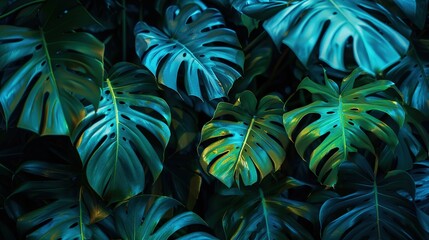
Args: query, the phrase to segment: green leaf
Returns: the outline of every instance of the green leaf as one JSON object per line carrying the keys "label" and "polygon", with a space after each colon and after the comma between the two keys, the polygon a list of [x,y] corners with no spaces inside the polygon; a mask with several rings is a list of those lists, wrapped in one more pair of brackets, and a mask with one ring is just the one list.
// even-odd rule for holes
{"label": "green leaf", "polygon": [[[297,88],[311,92],[314,99],[310,104],[287,112],[283,116],[283,122],[290,139],[295,142],[296,149],[302,158],[309,161],[309,167],[318,177],[319,181],[327,185],[335,185],[339,165],[347,160],[349,152],[355,152],[359,149],[368,151],[376,155],[376,150],[365,130],[370,132],[393,149],[398,142],[395,131],[386,123],[370,114],[374,111],[378,111],[387,114],[401,127],[404,122],[405,112],[398,102],[384,97],[380,94],[389,89],[394,88],[394,83],[386,80],[375,80],[366,75],[357,82],[367,80],[372,82],[359,86],[355,86],[355,81],[364,73],[359,69],[357,69],[343,80],[340,87],[325,75],[325,85],[317,84],[306,77]],[[304,118],[316,114],[320,119],[313,119],[301,129],[297,128]],[[310,156],[306,155],[307,150],[311,152]]]}
{"label": "green leaf", "polygon": [[84,165],[86,166],[86,174],[90,185],[99,195],[111,202],[120,201],[138,194],[143,191],[145,184],[145,174],[143,162],[148,166],[154,178],[158,177],[162,169],[163,152],[170,138],[169,126],[170,122],[170,111],[166,101],[152,94],[157,88],[154,78],[148,70],[129,63],[119,63],[113,67],[103,89],[99,108],[97,110],[90,106],[88,114],[80,124],[73,135],[74,140]]}
{"label": "green leaf", "polygon": [[[297,1],[290,4],[288,0],[283,2],[273,1],[278,5],[282,5],[283,9],[265,21],[263,26],[279,49],[282,43],[290,47],[303,64],[307,64],[312,54],[318,54],[318,58],[335,69],[345,71],[349,70],[348,65],[354,63],[346,61],[346,55],[352,54],[357,65],[367,72],[373,75],[379,73],[399,60],[407,51],[410,41],[374,15],[379,14],[385,17],[402,32],[410,31],[407,26],[380,5],[366,0],[345,1],[341,0],[310,0],[306,1]],[[242,10],[246,13],[246,7]],[[273,7],[272,4],[266,7]],[[302,43],[305,38],[305,44]]]}
{"label": "green leaf", "polygon": [[414,182],[410,175],[404,171],[400,170],[389,171],[385,177],[375,177],[373,171],[366,161],[358,161],[357,163],[349,162],[343,163],[339,175],[339,182],[336,187],[337,191],[346,191],[351,193],[344,196],[328,200],[323,205],[320,211],[320,221],[322,229],[322,239],[392,239],[427,239],[424,234],[418,223],[415,209],[411,200],[404,195],[414,198],[415,192]]}
{"label": "green leaf", "polygon": [[233,104],[222,102],[218,104],[212,120],[205,124],[202,130],[202,138],[200,144],[204,149],[201,154],[200,162],[204,170],[217,178],[228,187],[231,187],[234,181],[240,186],[240,175],[244,185],[251,185],[257,182],[258,178],[262,179],[270,173],[279,169],[285,158],[285,148],[287,141],[284,130],[281,126],[281,117],[283,112],[281,99],[272,95],[265,96],[258,104],[256,98],[253,93],[249,91],[245,91],[238,97],[237,101]]}
{"label": "green leaf", "polygon": [[[155,240],[168,239],[180,230],[192,225],[207,225],[199,216],[192,212],[185,212],[177,214],[166,220],[166,214],[173,209],[181,205],[180,203],[171,198],[161,196],[157,197],[148,195],[143,195],[141,196],[136,196],[123,203],[115,209],[114,214],[115,224],[119,234],[123,240],[141,240],[139,239]],[[200,234],[206,237],[201,239],[216,239],[205,233]],[[185,234],[182,239],[190,239]],[[198,231],[191,236],[199,235]]]}
{"label": "green leaf", "polygon": [[213,199],[214,211],[219,212],[218,216],[209,212],[208,217],[211,222],[220,221],[215,217],[221,217],[224,231],[226,235],[226,239],[288,239],[313,239],[308,223],[317,224],[317,209],[310,204],[297,200],[289,199],[288,194],[289,190],[303,191],[300,187],[307,185],[293,178],[288,178],[280,181],[269,180],[265,179],[258,188],[254,188],[241,190],[233,188],[223,195],[218,195]]}
{"label": "green leaf", "polygon": [[[58,13],[58,5],[52,2],[46,3],[39,12],[44,24],[37,30],[21,27],[0,25],[0,71],[4,72],[3,77],[4,84],[0,89],[0,100],[6,120],[9,121],[15,111],[19,112],[18,127],[30,130],[43,135],[69,135],[76,125],[85,115],[84,107],[80,102],[80,97],[85,98],[97,108],[99,96],[99,87],[103,74],[103,59],[104,45],[93,36],[87,33],[73,31],[79,27],[79,21],[69,23],[77,16],[85,18],[86,12],[81,5],[67,10],[68,14]],[[59,19],[64,22],[59,29],[58,24],[52,24]]]}
{"label": "green leaf", "polygon": [[189,4],[180,9],[176,6],[170,6],[166,11],[163,31],[151,26],[144,22],[138,22],[135,28],[136,40],[136,51],[142,62],[156,77],[159,83],[179,93],[179,89],[202,100],[211,100],[226,96],[234,81],[241,76],[240,72],[244,62],[244,56],[235,32],[225,27],[225,22],[220,12],[212,8],[201,10],[197,5]]}

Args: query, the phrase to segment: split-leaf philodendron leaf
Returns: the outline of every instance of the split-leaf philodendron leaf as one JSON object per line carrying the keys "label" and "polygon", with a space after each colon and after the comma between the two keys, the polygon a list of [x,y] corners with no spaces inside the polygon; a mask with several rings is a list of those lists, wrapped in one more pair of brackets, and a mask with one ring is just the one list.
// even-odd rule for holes
{"label": "split-leaf philodendron leaf", "polygon": [[238,98],[234,104],[222,102],[218,104],[212,120],[205,124],[202,130],[202,137],[200,145],[204,146],[200,161],[204,169],[209,173],[217,178],[226,185],[230,187],[235,182],[240,186],[240,176],[244,185],[251,185],[257,182],[258,179],[263,179],[266,175],[279,169],[285,158],[285,147],[287,140],[281,122],[281,117],[283,113],[282,104],[282,100],[276,96],[272,95],[266,96],[260,100],[259,105],[253,93],[249,91],[244,91]]}
{"label": "split-leaf philodendron leaf", "polygon": [[[135,196],[128,201],[123,203],[115,209],[114,216],[117,230],[122,239],[127,240],[137,240],[142,239],[153,240],[170,239],[171,236],[190,225],[207,225],[197,214],[189,211],[177,214],[170,218],[167,218],[168,212],[181,205],[177,200],[163,196],[155,197],[143,195],[144,196]],[[205,233],[196,232],[200,234],[197,235],[190,233],[180,237],[179,239],[207,239],[217,239]]]}
{"label": "split-leaf philodendron leaf", "polygon": [[[5,84],[0,88],[0,102],[7,122],[14,111],[19,111],[20,115],[17,126],[44,135],[69,135],[78,123],[85,115],[84,108],[76,94],[80,95],[97,107],[100,93],[99,89],[103,75],[103,63],[104,45],[91,34],[83,32],[74,32],[75,25],[65,25],[58,30],[53,22],[57,17],[58,12],[50,8],[41,10],[40,15],[48,19],[45,25],[36,30],[23,27],[0,25],[0,69],[7,76]],[[61,17],[66,21],[79,15],[84,17],[86,13],[83,7],[76,7],[68,10],[67,15]],[[12,63],[22,62],[18,68],[14,68]],[[18,107],[23,102],[22,109]]]}
{"label": "split-leaf philodendron leaf", "polygon": [[349,193],[344,196],[330,199],[324,203],[320,211],[320,221],[322,229],[322,239],[336,240],[343,239],[376,239],[380,240],[385,239],[427,239],[424,232],[418,223],[416,210],[411,199],[415,197],[415,185],[413,180],[407,172],[400,170],[389,171],[385,177],[375,176],[373,170],[365,160],[354,163],[352,162],[347,162],[341,165],[337,189],[340,191],[345,191]]}
{"label": "split-leaf philodendron leaf", "polygon": [[[378,4],[371,1],[361,0],[348,1],[344,0],[308,0],[289,2],[273,1],[269,3],[255,5],[269,9],[274,7],[278,10],[282,4],[282,9],[271,16],[264,24],[265,29],[279,48],[282,43],[291,48],[302,63],[307,64],[312,54],[318,54],[318,58],[336,69],[344,71],[348,70],[346,59],[346,54],[352,54],[357,65],[368,73],[375,74],[379,73],[399,60],[407,51],[410,42],[396,30],[377,18],[375,13],[385,16],[393,25],[406,33],[407,28],[403,22],[397,18],[391,16],[388,11]],[[243,8],[243,11],[250,10],[255,11],[251,5]]]}
{"label": "split-leaf philodendron leaf", "polygon": [[[387,114],[400,126],[404,124],[405,112],[398,102],[384,97],[380,94],[389,89],[394,89],[394,83],[387,80],[375,80],[358,69],[342,80],[340,87],[325,75],[325,85],[320,85],[305,77],[300,84],[297,90],[306,90],[312,94],[313,100],[310,104],[286,112],[283,117],[283,122],[288,136],[295,144],[297,150],[303,159],[308,160],[310,169],[318,176],[319,181],[327,185],[335,185],[339,165],[347,160],[349,152],[355,152],[359,149],[368,151],[376,155],[376,151],[370,138],[365,131],[369,131],[382,141],[394,149],[398,141],[395,131],[388,124],[370,114],[375,111]],[[321,116],[307,125],[302,129],[297,129],[302,119],[309,115]],[[371,82],[360,86],[355,86],[356,83],[365,81]],[[310,156],[306,155],[306,151],[310,151]],[[314,142],[318,146],[311,147]],[[298,134],[294,137],[297,130]]]}
{"label": "split-leaf philodendron leaf", "polygon": [[165,101],[152,93],[157,87],[153,76],[148,70],[129,63],[119,63],[113,67],[102,91],[102,98],[97,110],[90,106],[87,117],[79,124],[73,137],[86,170],[86,174],[90,185],[99,195],[111,201],[120,201],[133,196],[143,191],[145,184],[145,166],[149,167],[154,179],[158,177],[162,169],[163,152],[170,138],[169,126],[171,117],[169,108]]}
{"label": "split-leaf philodendron leaf", "polygon": [[138,22],[135,28],[136,40],[136,51],[142,62],[157,78],[159,83],[178,92],[179,89],[202,100],[210,100],[225,97],[235,80],[240,77],[244,62],[244,56],[235,32],[225,27],[224,19],[218,10],[211,8],[201,10],[196,4],[189,4],[180,9],[176,6],[170,6],[166,11],[163,31],[151,26],[144,22]]}

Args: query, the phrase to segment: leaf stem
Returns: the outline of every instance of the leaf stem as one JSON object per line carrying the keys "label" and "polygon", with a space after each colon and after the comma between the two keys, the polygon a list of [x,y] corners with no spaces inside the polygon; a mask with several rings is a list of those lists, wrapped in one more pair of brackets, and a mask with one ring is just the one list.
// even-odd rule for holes
{"label": "leaf stem", "polygon": [[17,7],[12,9],[11,11],[7,12],[2,15],[0,15],[0,19],[3,18],[4,18],[14,13],[31,5],[45,2],[47,0],[34,0],[36,1],[29,2],[21,5]]}

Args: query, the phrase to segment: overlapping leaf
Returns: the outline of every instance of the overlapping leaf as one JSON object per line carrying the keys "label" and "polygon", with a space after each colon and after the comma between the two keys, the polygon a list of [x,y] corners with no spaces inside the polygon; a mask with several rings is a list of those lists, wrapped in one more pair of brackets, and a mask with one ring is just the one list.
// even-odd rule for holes
{"label": "overlapping leaf", "polygon": [[[209,221],[213,223],[222,220],[222,224],[226,239],[256,239],[260,240],[265,239],[313,239],[309,226],[317,223],[317,210],[315,206],[301,201],[288,198],[288,191],[292,189],[298,189],[306,184],[292,178],[288,178],[277,182],[270,179],[265,179],[260,187],[242,190],[234,188],[227,190],[213,199],[215,213],[208,212]],[[221,219],[216,218],[221,217]]]}
{"label": "overlapping leaf", "polygon": [[170,6],[166,11],[163,31],[151,26],[144,22],[138,22],[135,28],[136,40],[136,51],[142,62],[157,78],[159,83],[178,92],[179,89],[184,91],[189,95],[197,97],[203,100],[211,100],[217,98],[225,97],[235,80],[241,76],[240,71],[243,67],[244,57],[240,44],[234,31],[226,28],[222,15],[215,9],[209,8],[202,11],[197,5],[189,4],[180,9],[176,6]]}
{"label": "overlapping leaf", "polygon": [[397,84],[404,97],[404,101],[411,106],[423,112],[427,116],[429,116],[429,44],[429,40],[420,40],[415,42],[415,44],[406,57],[402,59],[400,63],[395,66],[387,72],[386,76]]}
{"label": "overlapping leaf", "polygon": [[[393,149],[398,142],[395,132],[389,125],[371,115],[371,111],[377,111],[387,114],[401,127],[404,122],[405,113],[399,102],[376,95],[394,86],[392,82],[385,80],[372,80],[368,76],[364,76],[370,83],[355,87],[355,82],[362,73],[361,69],[357,69],[343,80],[340,87],[325,75],[325,85],[317,84],[306,77],[297,88],[311,92],[314,99],[311,103],[302,107],[286,112],[283,117],[283,122],[288,135],[295,143],[296,148],[301,157],[309,161],[309,167],[318,176],[318,180],[328,185],[335,185],[338,166],[348,159],[348,153],[355,152],[360,149],[376,154],[375,147],[364,130],[370,132]],[[303,118],[314,114],[321,117],[317,119],[312,119],[310,123],[298,132],[297,136],[294,135]],[[306,151],[311,151],[307,158]]]}
{"label": "overlapping leaf", "polygon": [[120,201],[133,196],[143,191],[145,184],[145,175],[144,166],[148,166],[154,178],[158,177],[162,169],[163,152],[170,138],[169,124],[170,120],[170,112],[166,101],[152,94],[157,88],[155,80],[148,70],[128,63],[119,63],[112,68],[110,76],[105,82],[100,103],[99,109],[89,108],[88,115],[79,125],[73,137],[86,169],[86,173],[90,185],[100,196],[111,201]]}
{"label": "overlapping leaf", "polygon": [[259,179],[263,179],[266,175],[279,169],[285,158],[285,147],[287,140],[284,130],[281,126],[281,117],[283,112],[281,99],[273,95],[269,95],[260,100],[259,104],[251,91],[245,91],[238,97],[237,101],[233,104],[222,102],[218,104],[212,120],[205,124],[202,130],[202,137],[200,145],[204,147],[200,160],[203,169],[220,180],[222,182],[229,187],[235,182],[240,186],[240,177],[245,185],[252,185]]}
{"label": "overlapping leaf", "polygon": [[[383,15],[404,33],[408,31],[408,27],[398,19],[392,16],[389,12],[379,5],[373,2],[364,0],[347,1],[341,0],[310,0],[306,1],[270,1],[270,3],[261,3],[256,6],[272,13],[268,20],[264,21],[264,27],[278,47],[283,43],[292,49],[302,63],[307,64],[312,54],[317,53],[320,60],[325,62],[335,69],[344,71],[349,70],[347,65],[354,63],[346,60],[346,55],[353,53],[354,61],[363,69],[372,74],[379,73],[399,60],[407,51],[409,43],[406,37],[382,21],[375,17],[375,13]],[[256,12],[255,6],[243,7],[243,12]]]}
{"label": "overlapping leaf", "polygon": [[[90,101],[93,105],[97,106],[99,97],[99,89],[103,73],[103,59],[104,45],[90,34],[83,32],[75,32],[74,30],[79,28],[81,21],[71,21],[78,16],[82,19],[87,18],[87,13],[83,7],[79,5],[64,9],[53,1],[42,5],[39,13],[43,23],[38,30],[21,27],[5,25],[0,25],[0,69],[3,73],[3,80],[4,84],[0,89],[0,103],[3,107],[5,118],[9,120],[13,112],[19,111],[18,127],[27,129],[42,135],[69,135],[76,125],[85,115],[84,108],[76,94]],[[66,23],[60,26],[53,23],[59,18]],[[18,106],[23,102],[22,109]],[[69,6],[70,2],[64,5]]]}
{"label": "overlapping leaf", "polygon": [[[26,207],[34,210],[19,216],[17,223],[18,232],[22,238],[46,240],[51,239],[110,239],[110,235],[115,231],[107,226],[103,226],[109,213],[94,192],[84,185],[85,180],[82,177],[82,166],[76,151],[68,140],[69,143],[59,147],[48,149],[47,153],[36,154],[32,157],[37,158],[44,155],[48,159],[38,160],[28,160],[22,163],[17,172],[18,177],[24,173],[32,176],[36,176],[35,180],[30,180],[26,181],[15,190],[11,198],[15,199],[18,196],[28,196],[34,204]],[[39,139],[32,143],[32,147],[53,147],[51,142],[45,140]],[[42,202],[42,206],[35,209],[40,202]],[[55,159],[55,164],[49,161]],[[20,214],[19,210],[18,212],[13,214]],[[42,142],[42,145],[36,142]]]}
{"label": "overlapping leaf", "polygon": [[424,161],[415,163],[413,169],[409,172],[415,181],[416,189],[415,201],[417,209],[417,216],[420,223],[424,228],[429,236],[429,187],[428,189],[429,181],[429,160]]}
{"label": "overlapping leaf", "polygon": [[[146,195],[142,196],[137,196],[132,198],[115,209],[114,216],[116,228],[121,238],[125,240],[141,240],[139,239],[155,240],[168,239],[181,230],[191,225],[206,225],[206,222],[193,212],[184,212],[176,215],[168,219],[166,216],[167,212],[179,206],[181,204],[172,198],[164,197],[157,197]],[[200,232],[186,234],[176,239],[215,239],[215,238],[206,233]]]}
{"label": "overlapping leaf", "polygon": [[347,162],[342,164],[339,176],[339,183],[337,187],[337,191],[346,191],[350,194],[329,200],[324,203],[320,211],[320,219],[322,230],[322,239],[381,239],[426,239],[428,237],[422,229],[417,220],[416,211],[411,200],[408,197],[414,198],[415,192],[414,181],[406,171],[396,170],[388,172],[386,176],[382,177],[376,177],[372,169],[366,161],[358,161],[357,163]]}

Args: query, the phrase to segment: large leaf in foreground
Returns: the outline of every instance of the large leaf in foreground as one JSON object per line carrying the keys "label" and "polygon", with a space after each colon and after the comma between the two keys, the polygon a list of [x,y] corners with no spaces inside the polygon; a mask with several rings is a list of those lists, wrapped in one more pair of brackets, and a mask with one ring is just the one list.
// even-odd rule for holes
{"label": "large leaf in foreground", "polygon": [[[171,198],[146,195],[138,196],[132,198],[115,209],[114,216],[116,228],[122,239],[127,240],[138,240],[142,239],[153,240],[157,240],[168,239],[178,232],[191,225],[206,225],[206,223],[195,213],[189,211],[177,214],[170,218],[167,217],[168,212],[181,205],[179,202]],[[194,232],[180,237],[180,239],[210,239],[216,239],[208,234],[203,232]]]}
{"label": "large leaf in foreground", "polygon": [[[381,6],[371,1],[361,0],[348,1],[342,0],[309,0],[289,2],[291,1],[275,1],[256,5],[268,11],[273,8],[277,9],[269,20],[264,21],[264,27],[278,47],[283,43],[292,49],[302,63],[307,64],[314,51],[318,54],[319,59],[325,62],[335,69],[346,71],[352,62],[346,60],[347,55],[352,54],[359,67],[372,74],[379,73],[399,60],[407,51],[409,43],[407,38],[376,17],[377,14],[382,15],[403,32],[407,31],[408,27],[402,22]],[[242,8],[244,12],[256,10],[251,6]],[[301,41],[305,39],[305,44]]]}
{"label": "large leaf in foreground", "polygon": [[350,194],[329,200],[324,203],[320,211],[320,219],[322,230],[322,239],[334,240],[341,239],[428,239],[417,220],[416,211],[412,201],[408,197],[414,198],[415,192],[415,187],[414,182],[410,175],[404,171],[400,170],[389,171],[385,177],[375,177],[372,169],[365,160],[356,163],[348,162],[342,164],[337,187],[337,191],[346,191]]}
{"label": "large leaf in foreground", "polygon": [[[81,21],[77,21],[70,25],[70,21],[78,16],[84,20],[88,12],[81,6],[77,6],[64,10],[60,13],[53,7],[58,4],[53,1],[44,5],[39,14],[47,19],[45,24],[36,30],[20,27],[4,25],[0,26],[0,71],[4,72],[3,79],[5,83],[0,89],[0,100],[7,122],[14,112],[19,111],[18,127],[27,129],[42,135],[69,135],[76,125],[85,115],[84,108],[76,94],[90,101],[93,105],[97,106],[99,97],[99,89],[103,74],[103,59],[104,45],[93,36],[87,33],[74,31]],[[56,28],[61,24],[51,24],[59,19],[65,22],[60,29]],[[23,103],[22,109],[18,106]]]}
{"label": "large leaf in foreground", "polygon": [[223,102],[219,103],[212,120],[205,124],[202,130],[202,137],[200,145],[204,147],[200,160],[203,169],[220,180],[222,182],[229,187],[235,182],[240,186],[240,175],[244,185],[251,185],[257,182],[258,178],[262,179],[268,174],[279,169],[285,158],[285,147],[287,140],[284,130],[281,124],[281,117],[283,112],[281,99],[272,95],[265,96],[258,104],[255,96],[249,91],[245,91],[238,98],[234,104]]}
{"label": "large leaf in foreground", "polygon": [[[308,90],[312,95],[314,100],[308,105],[286,112],[283,117],[283,122],[288,135],[295,143],[296,149],[303,159],[309,160],[310,169],[317,175],[319,180],[327,185],[335,184],[339,165],[348,159],[348,154],[359,149],[369,151],[375,155],[375,148],[365,130],[370,132],[393,149],[398,142],[395,132],[388,124],[370,114],[371,111],[378,111],[388,115],[401,126],[403,126],[405,114],[403,109],[399,103],[376,94],[379,94],[395,85],[391,82],[386,80],[375,80],[366,75],[359,79],[358,77],[363,74],[361,70],[357,69],[343,80],[340,87],[325,75],[325,85],[318,84],[307,78],[303,79],[297,90]],[[318,115],[320,119],[314,119],[302,129],[297,128],[304,118],[311,115]],[[358,82],[371,81],[361,86],[355,87],[355,81]],[[311,151],[310,156],[305,153]]]}
{"label": "large leaf in foreground", "polygon": [[170,118],[169,108],[164,100],[152,94],[157,88],[155,80],[148,70],[128,63],[119,63],[112,68],[110,76],[106,81],[103,90],[99,108],[96,112],[90,105],[87,117],[80,123],[73,136],[75,142],[82,160],[86,168],[87,177],[90,185],[100,196],[111,201],[120,201],[133,196],[143,191],[145,184],[145,174],[143,162],[148,166],[154,178],[158,177],[162,169],[163,152],[169,140],[170,134],[169,128]]}
{"label": "large leaf in foreground", "polygon": [[170,6],[166,12],[163,32],[143,22],[138,22],[135,28],[136,40],[136,51],[142,62],[157,78],[159,83],[178,92],[183,89],[188,94],[204,100],[211,100],[217,98],[225,97],[235,80],[241,76],[240,71],[243,67],[244,57],[240,44],[234,31],[226,28],[224,20],[220,12],[215,9],[209,8],[202,11],[196,4],[189,4],[180,9],[176,6]]}

